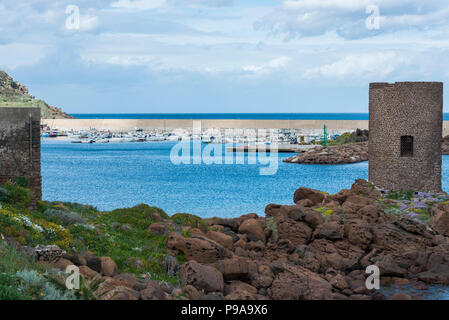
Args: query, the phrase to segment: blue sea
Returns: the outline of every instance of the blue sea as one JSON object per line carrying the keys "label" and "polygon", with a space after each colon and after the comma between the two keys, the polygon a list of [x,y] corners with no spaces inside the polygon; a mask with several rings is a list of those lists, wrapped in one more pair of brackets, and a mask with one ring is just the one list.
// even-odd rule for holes
{"label": "blue sea", "polygon": [[[219,119],[266,120],[368,120],[369,116],[368,113],[169,113],[127,114],[122,113],[118,114],[70,114],[79,119],[192,119],[196,120],[207,119]],[[443,120],[449,120],[449,113],[443,113]]]}
{"label": "blue sea", "polygon": [[162,208],[169,214],[180,213],[190,213],[205,217],[219,216],[226,217],[234,217],[248,213],[255,213],[263,215],[265,206],[270,203],[293,204],[293,194],[298,187],[305,186],[329,192],[337,192],[343,188],[349,188],[356,178],[367,178],[368,164],[364,163],[345,165],[310,165],[288,164],[281,160],[294,154],[280,154],[277,159],[278,169],[275,175],[260,175],[260,168],[268,165],[256,164],[248,164],[248,155],[244,154],[244,164],[216,164],[205,164],[205,157],[200,165],[188,164],[175,165],[170,160],[170,151],[177,142],[157,142],[102,144],[74,144],[67,142],[43,140],[42,148],[43,199],[67,201],[93,205],[102,210],[111,210],[116,208],[133,206],[140,203],[144,203]]}
{"label": "blue sea", "polygon": [[[205,217],[219,216],[226,217],[234,217],[248,213],[264,214],[264,209],[268,203],[293,204],[293,192],[301,186],[305,186],[336,194],[341,188],[349,188],[356,178],[368,179],[368,162],[340,165],[306,165],[285,163],[281,161],[293,154],[279,154],[278,169],[274,175],[260,175],[260,168],[268,166],[260,164],[248,164],[248,154],[244,155],[245,159],[244,164],[205,164],[207,157],[199,165],[189,164],[174,165],[170,160],[170,152],[175,142],[120,143],[114,144],[73,144],[69,142],[43,140],[42,148],[43,199],[67,201],[93,205],[102,210],[109,210],[144,203],[162,208],[169,214],[180,213],[190,213]],[[449,156],[443,156],[443,187],[448,191],[449,183]]]}

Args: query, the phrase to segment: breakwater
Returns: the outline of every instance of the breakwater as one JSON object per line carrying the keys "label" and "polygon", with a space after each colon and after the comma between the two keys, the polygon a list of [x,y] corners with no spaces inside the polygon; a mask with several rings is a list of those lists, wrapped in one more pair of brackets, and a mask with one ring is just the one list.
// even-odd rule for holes
{"label": "breakwater", "polygon": [[[93,128],[100,130],[108,130],[114,132],[134,130],[138,128],[145,130],[158,129],[174,129],[179,128],[192,129],[194,122],[199,122],[202,128],[231,129],[246,129],[244,128],[259,129],[267,128],[274,129],[321,129],[325,124],[328,129],[343,130],[368,129],[368,120],[256,120],[234,119],[207,119],[203,120],[181,119],[42,119],[42,123],[53,129],[68,130],[89,130]],[[449,135],[449,121],[443,121],[443,136]]]}
{"label": "breakwater", "polygon": [[182,119],[43,119],[42,123],[53,129],[68,130],[88,130],[94,128],[98,130],[123,131],[135,130],[137,127],[144,130],[159,129],[174,129],[178,128],[191,129],[195,123],[200,123],[202,128],[231,129],[262,129],[266,128],[275,129],[320,129],[325,125],[330,129],[343,129],[352,130],[357,128],[364,129],[368,129],[368,120],[257,120],[235,119],[206,119],[202,120]]}

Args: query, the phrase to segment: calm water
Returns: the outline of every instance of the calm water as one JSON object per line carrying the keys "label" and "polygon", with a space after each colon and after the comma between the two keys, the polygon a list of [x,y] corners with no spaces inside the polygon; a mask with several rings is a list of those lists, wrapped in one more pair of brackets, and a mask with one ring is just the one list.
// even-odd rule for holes
{"label": "calm water", "polygon": [[[175,113],[170,113],[166,114],[71,114],[78,119],[245,119],[268,120],[368,120],[369,116],[368,113],[220,113],[183,113],[179,114]],[[444,120],[449,120],[449,114],[444,112],[443,117]]]}
{"label": "calm water", "polygon": [[204,217],[215,216],[225,216],[230,217],[252,212],[263,214],[265,206],[270,203],[293,204],[293,193],[300,185],[331,192],[350,187],[356,178],[367,178],[367,163],[331,166],[303,165],[282,163],[281,159],[291,156],[291,154],[280,154],[277,174],[270,176],[259,176],[259,169],[262,165],[249,165],[245,154],[245,164],[211,165],[173,165],[169,157],[173,142],[122,143],[114,144],[74,144],[67,142],[44,141],[42,145],[43,198],[47,200],[56,200],[76,202],[93,205],[103,210],[133,206],[141,202],[163,208],[169,214],[183,212],[196,214]]}
{"label": "calm water", "polygon": [[[181,212],[192,213],[204,217],[216,216],[233,217],[252,212],[263,214],[265,206],[270,203],[293,204],[293,193],[301,185],[333,193],[343,188],[349,188],[356,178],[367,178],[368,163],[341,165],[305,165],[284,163],[280,160],[292,155],[280,153],[277,174],[270,176],[259,176],[259,169],[262,165],[249,165],[246,157],[245,164],[215,165],[173,165],[169,157],[174,142],[125,143],[115,144],[73,144],[66,142],[44,141],[42,147],[43,198],[47,200],[56,200],[76,202],[93,205],[103,210],[133,206],[139,203],[145,203],[162,208],[169,214]],[[449,181],[449,156],[443,156],[443,188],[448,191]]]}

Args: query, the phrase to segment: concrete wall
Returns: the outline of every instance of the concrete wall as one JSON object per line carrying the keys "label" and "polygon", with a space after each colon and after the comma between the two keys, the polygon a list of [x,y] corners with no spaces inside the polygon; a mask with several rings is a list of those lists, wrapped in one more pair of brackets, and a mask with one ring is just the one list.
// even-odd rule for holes
{"label": "concrete wall", "polygon": [[[370,83],[369,108],[370,113],[369,128],[369,180],[379,187],[387,189],[402,190],[413,190],[437,192],[441,191],[441,161],[443,90],[443,84],[438,82],[400,82],[395,84],[379,83]],[[413,156],[401,156],[401,136],[413,136]]]}
{"label": "concrete wall", "polygon": [[19,177],[25,177],[30,181],[30,185],[32,192],[32,201],[40,199],[42,195],[41,180],[40,129],[40,108],[0,108],[0,184],[10,181],[13,182]]}

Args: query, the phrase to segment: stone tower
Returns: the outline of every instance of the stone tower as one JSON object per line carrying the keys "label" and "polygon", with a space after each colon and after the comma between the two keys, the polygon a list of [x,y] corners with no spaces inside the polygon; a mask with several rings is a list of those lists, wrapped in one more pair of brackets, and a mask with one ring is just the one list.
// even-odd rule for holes
{"label": "stone tower", "polygon": [[31,198],[34,203],[41,198],[42,193],[41,182],[41,165],[40,142],[40,108],[18,108],[0,107],[0,184],[11,182],[15,182],[17,178],[24,177],[29,180],[32,193]]}
{"label": "stone tower", "polygon": [[398,82],[393,84],[385,83],[371,83],[369,95],[369,180],[378,187],[389,190],[404,191],[412,190],[416,191],[441,192],[441,170],[443,83],[439,82]]}

